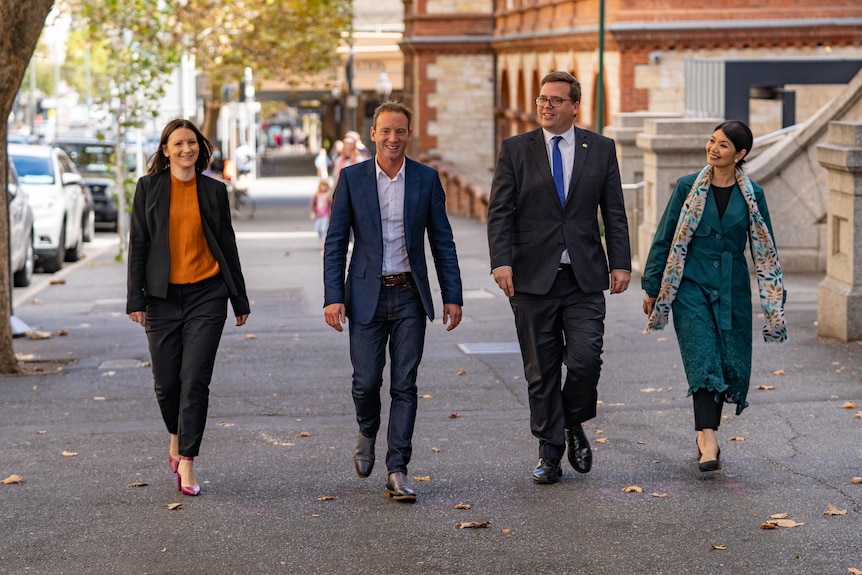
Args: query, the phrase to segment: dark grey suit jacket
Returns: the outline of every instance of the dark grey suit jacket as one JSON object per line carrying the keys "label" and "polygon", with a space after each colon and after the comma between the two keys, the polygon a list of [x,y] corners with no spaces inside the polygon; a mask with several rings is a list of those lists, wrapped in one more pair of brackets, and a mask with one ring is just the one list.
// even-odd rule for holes
{"label": "dark grey suit jacket", "polygon": [[[142,177],[138,181],[132,207],[128,262],[127,313],[146,310],[146,295],[162,298],[167,297],[170,270],[169,220],[171,179],[169,169],[157,174]],[[207,243],[220,268],[220,273],[228,289],[235,316],[249,314],[250,307],[239,259],[235,236],[232,226],[226,187],[223,183],[198,173],[196,181],[197,192],[203,228]]]}
{"label": "dark grey suit jacket", "polygon": [[[540,295],[549,292],[556,277],[563,245],[567,247],[576,279],[582,290],[589,293],[609,289],[609,269],[631,270],[631,255],[627,221],[614,143],[612,139],[575,127],[575,159],[565,207],[561,205],[554,185],[542,128],[505,139],[502,143],[491,191],[487,227],[492,270],[502,266],[512,266],[514,288],[517,292]],[[598,213],[601,209],[607,255],[603,249]]]}

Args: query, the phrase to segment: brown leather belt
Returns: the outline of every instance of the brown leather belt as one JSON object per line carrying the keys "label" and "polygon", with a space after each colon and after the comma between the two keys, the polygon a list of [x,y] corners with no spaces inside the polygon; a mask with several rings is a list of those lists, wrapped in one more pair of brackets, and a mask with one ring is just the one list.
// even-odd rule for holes
{"label": "brown leather belt", "polygon": [[407,284],[412,282],[412,274],[409,272],[405,272],[398,274],[385,276],[381,277],[382,283],[385,287],[389,287]]}

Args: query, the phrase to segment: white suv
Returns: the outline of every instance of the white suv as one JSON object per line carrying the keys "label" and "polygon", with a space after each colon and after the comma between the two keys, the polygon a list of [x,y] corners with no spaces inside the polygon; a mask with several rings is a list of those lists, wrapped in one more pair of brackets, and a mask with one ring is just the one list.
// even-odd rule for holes
{"label": "white suv", "polygon": [[15,165],[20,183],[28,194],[34,217],[34,248],[38,264],[46,272],[56,272],[62,267],[63,261],[74,262],[81,258],[83,247],[83,218],[86,200],[86,190],[82,184],[82,178],[65,152],[53,146],[8,144],[8,153]]}

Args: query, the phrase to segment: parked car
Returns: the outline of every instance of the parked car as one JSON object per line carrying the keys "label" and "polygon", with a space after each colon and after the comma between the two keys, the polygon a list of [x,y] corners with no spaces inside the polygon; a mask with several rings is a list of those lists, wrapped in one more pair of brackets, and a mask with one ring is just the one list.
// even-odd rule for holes
{"label": "parked car", "polygon": [[117,230],[117,198],[121,188],[116,182],[115,173],[115,146],[113,141],[90,138],[64,138],[55,139],[51,144],[64,150],[75,164],[91,194],[93,202],[94,222],[113,230]]}
{"label": "parked car", "polygon": [[10,266],[13,276],[12,280],[15,287],[25,287],[31,284],[35,263],[35,257],[33,243],[34,234],[33,229],[34,220],[32,208],[29,204],[27,192],[20,185],[13,161],[8,161],[8,168],[7,192],[9,225],[9,248]]}
{"label": "parked car", "polygon": [[15,165],[20,183],[28,195],[34,218],[34,246],[37,264],[46,272],[52,273],[61,269],[63,262],[75,262],[82,256],[87,188],[83,184],[83,179],[66,153],[61,148],[45,145],[8,144],[8,153]]}

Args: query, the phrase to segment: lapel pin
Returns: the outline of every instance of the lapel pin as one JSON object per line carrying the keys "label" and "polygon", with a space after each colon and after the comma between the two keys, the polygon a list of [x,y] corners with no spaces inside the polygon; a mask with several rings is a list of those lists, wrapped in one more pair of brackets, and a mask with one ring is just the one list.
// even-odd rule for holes
{"label": "lapel pin", "polygon": [[587,148],[588,147],[587,143],[583,143],[582,146],[583,148]]}

